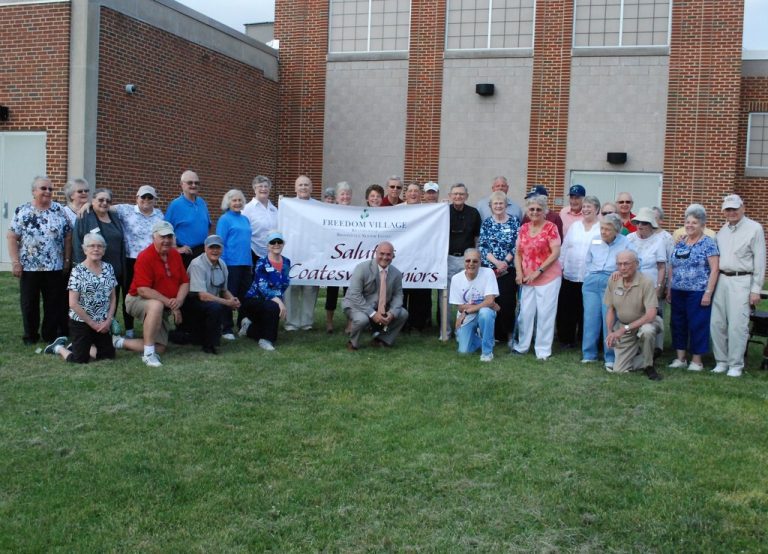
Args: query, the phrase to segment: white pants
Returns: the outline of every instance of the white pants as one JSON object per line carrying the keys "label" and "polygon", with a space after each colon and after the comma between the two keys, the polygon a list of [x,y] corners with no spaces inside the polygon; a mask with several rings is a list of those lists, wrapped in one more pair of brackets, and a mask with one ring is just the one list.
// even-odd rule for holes
{"label": "white pants", "polygon": [[533,334],[534,321],[536,326],[535,353],[537,358],[545,358],[551,356],[555,321],[559,291],[562,280],[560,276],[543,286],[521,285],[521,294],[520,309],[517,323],[518,339],[514,346],[515,350],[521,353],[528,352]]}
{"label": "white pants", "polygon": [[317,286],[301,285],[290,285],[285,294],[285,301],[287,313],[285,324],[286,330],[291,330],[311,328],[314,320],[314,311],[319,289]]}
{"label": "white pants", "polygon": [[752,276],[727,276],[720,274],[713,298],[710,325],[710,332],[715,360],[719,364],[727,364],[730,369],[744,369],[744,356],[746,349],[749,332],[748,328],[750,313],[749,299]]}

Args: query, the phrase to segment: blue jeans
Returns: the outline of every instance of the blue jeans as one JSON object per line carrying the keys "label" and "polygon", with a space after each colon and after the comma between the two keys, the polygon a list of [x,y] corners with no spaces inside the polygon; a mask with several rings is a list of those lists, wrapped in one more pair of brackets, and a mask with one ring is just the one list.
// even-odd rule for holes
{"label": "blue jeans", "polygon": [[[456,332],[459,353],[470,353],[482,348],[482,354],[492,354],[494,345],[494,329],[496,317],[496,312],[490,308],[484,307],[477,314],[472,321],[461,326]],[[479,338],[477,332],[478,328],[480,333]]]}
{"label": "blue jeans", "polygon": [[[607,309],[603,302],[603,297],[611,274],[595,273],[590,273],[585,278],[582,289],[584,312],[582,350],[584,359],[593,360],[598,360],[598,344],[602,329],[603,338],[609,334],[606,324],[606,317]],[[604,354],[606,363],[613,363],[615,359],[614,349],[605,348]]]}

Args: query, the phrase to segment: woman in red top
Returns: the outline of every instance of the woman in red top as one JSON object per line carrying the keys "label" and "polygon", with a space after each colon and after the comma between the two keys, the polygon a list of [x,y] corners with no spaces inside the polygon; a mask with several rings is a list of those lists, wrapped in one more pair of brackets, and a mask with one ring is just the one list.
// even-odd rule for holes
{"label": "woman in red top", "polygon": [[530,221],[522,225],[518,234],[515,256],[516,282],[521,288],[521,298],[518,322],[518,338],[512,348],[512,354],[525,354],[529,349],[533,334],[534,320],[536,323],[535,351],[537,359],[546,360],[551,354],[558,295],[562,278],[562,271],[558,260],[560,252],[560,237],[556,226],[545,219],[547,208],[546,197],[535,196],[526,200],[526,214]]}

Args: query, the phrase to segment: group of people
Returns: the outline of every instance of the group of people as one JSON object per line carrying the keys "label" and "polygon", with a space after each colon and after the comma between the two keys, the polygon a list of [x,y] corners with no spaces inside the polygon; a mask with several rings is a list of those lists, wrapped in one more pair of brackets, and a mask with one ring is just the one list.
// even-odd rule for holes
{"label": "group of people", "polygon": [[[458,310],[453,331],[460,353],[481,351],[481,361],[492,361],[496,343],[507,344],[513,355],[524,355],[532,348],[538,360],[550,358],[555,337],[565,349],[581,347],[583,364],[597,362],[601,351],[606,370],[619,373],[642,368],[651,379],[661,379],[653,366],[663,344],[664,300],[671,304],[670,326],[676,355],[669,367],[701,371],[711,338],[717,372],[740,377],[744,366],[750,307],[759,302],[765,270],[765,242],[761,226],[745,216],[743,201],[731,194],[721,204],[727,222],[717,234],[706,227],[706,210],[695,203],[686,210],[684,226],[673,235],[662,229],[663,213],[658,207],[644,207],[633,213],[633,199],[627,192],[603,204],[578,184],[570,187],[568,205],[557,213],[550,210],[548,189],[535,185],[526,196],[523,209],[510,199],[507,179],[500,175],[491,183],[491,194],[470,207],[467,187],[459,182],[449,190],[448,302]],[[111,191],[102,188],[92,191],[84,179],[71,180],[64,189],[67,206],[52,201],[53,187],[48,177],[34,178],[31,201],[17,209],[7,238],[15,276],[19,278],[25,344],[46,340],[46,352],[77,362],[114,357],[116,348],[141,352],[145,364],[156,367],[169,341],[198,343],[206,353],[216,354],[221,341],[250,336],[264,350],[274,350],[281,319],[286,331],[312,330],[319,286],[289,285],[290,260],[282,256],[284,237],[277,229],[277,207],[270,202],[271,180],[256,176],[251,201],[237,188],[225,193],[215,230],[195,172],[185,170],[180,179],[181,194],[170,203],[165,214],[155,206],[158,194],[151,185],[140,186],[134,204],[113,205]],[[389,347],[405,327],[423,330],[432,324],[432,291],[403,288],[402,274],[393,264],[396,248],[385,240],[354,271],[342,301],[350,352],[359,349],[362,331],[371,329],[373,346]],[[438,183],[405,184],[394,175],[382,185],[369,186],[364,201],[371,207],[439,201]],[[344,182],[323,191],[322,201],[350,205],[353,189]],[[331,334],[340,288],[330,286],[326,295],[326,331]],[[295,180],[296,199],[313,202],[311,179],[303,174]],[[118,334],[114,316],[121,300],[126,334]],[[133,330],[136,318],[143,323],[141,338]],[[42,330],[38,304],[43,295]]]}

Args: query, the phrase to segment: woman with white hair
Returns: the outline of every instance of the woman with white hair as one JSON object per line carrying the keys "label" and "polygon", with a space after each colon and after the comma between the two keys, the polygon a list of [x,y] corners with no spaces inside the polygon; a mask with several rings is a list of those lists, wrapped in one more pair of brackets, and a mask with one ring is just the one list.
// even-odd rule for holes
{"label": "woman with white hair", "polygon": [[272,181],[264,175],[257,175],[252,181],[254,196],[241,211],[247,217],[251,226],[251,237],[250,248],[252,252],[251,266],[254,267],[258,259],[267,255],[268,250],[266,237],[270,230],[277,227],[278,210],[270,200],[270,194],[272,186]]}
{"label": "woman with white hair", "polygon": [[[237,189],[231,189],[224,195],[221,205],[222,215],[217,222],[216,234],[220,236],[224,244],[221,257],[228,269],[228,276],[227,289],[242,303],[251,281],[251,261],[252,227],[249,218],[242,214],[245,203],[244,193]],[[233,314],[229,314],[222,323],[223,327],[222,338],[235,341]]]}
{"label": "woman with white hair", "polygon": [[83,178],[76,178],[67,182],[64,188],[63,192],[66,202],[64,208],[64,212],[72,228],[74,228],[79,212],[83,205],[89,201],[90,197],[90,187],[87,181]]}
{"label": "woman with white hair", "polygon": [[[338,303],[339,287],[335,286],[328,286],[326,292],[326,299],[325,303],[326,317],[326,332],[331,335],[334,331],[334,327],[333,322],[336,308]],[[329,190],[334,190],[334,203],[347,206],[351,204],[352,192],[350,184],[344,180],[336,184],[335,189],[326,189]]]}
{"label": "woman with white hair", "polygon": [[532,196],[526,200],[526,212],[529,222],[523,224],[519,229],[514,258],[517,284],[521,287],[520,311],[518,319],[518,338],[511,350],[513,354],[525,354],[529,349],[533,336],[534,321],[536,326],[535,352],[538,360],[547,360],[551,355],[558,295],[562,279],[562,273],[559,258],[561,242],[557,225],[546,220],[547,206],[546,198],[539,196]]}
{"label": "woman with white hair", "polygon": [[[85,364],[92,360],[111,359],[115,357],[115,350],[110,333],[110,328],[115,316],[117,301],[116,288],[118,281],[111,265],[103,260],[107,245],[106,241],[100,233],[88,233],[83,237],[82,248],[86,259],[72,268],[68,286],[69,308],[69,339],[65,336],[59,337],[45,348],[44,354],[58,354],[68,362]],[[72,343],[70,349],[64,346],[70,339]]]}

